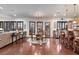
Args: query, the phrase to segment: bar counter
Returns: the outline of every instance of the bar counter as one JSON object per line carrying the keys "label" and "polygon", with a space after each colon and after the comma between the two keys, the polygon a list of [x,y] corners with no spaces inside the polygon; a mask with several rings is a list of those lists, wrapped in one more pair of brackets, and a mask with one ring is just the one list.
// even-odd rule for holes
{"label": "bar counter", "polygon": [[22,36],[23,30],[22,32],[20,31],[19,35],[13,36],[12,35],[13,33],[16,34],[16,31],[8,31],[10,32],[6,32],[0,33],[0,48],[1,48],[9,44],[17,41],[18,39],[23,38],[23,34]]}

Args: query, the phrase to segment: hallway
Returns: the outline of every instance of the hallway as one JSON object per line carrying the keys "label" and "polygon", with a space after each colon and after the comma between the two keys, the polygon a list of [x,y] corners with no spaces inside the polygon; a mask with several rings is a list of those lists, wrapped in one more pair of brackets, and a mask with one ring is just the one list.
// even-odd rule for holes
{"label": "hallway", "polygon": [[27,39],[22,39],[17,41],[17,44],[16,42],[5,47],[0,49],[0,55],[75,55],[77,54],[73,53],[73,51],[64,47],[60,44],[59,43],[58,39],[56,39],[56,40],[51,38],[47,38],[48,40],[46,44],[40,45],[36,45],[32,44],[26,40],[29,40]]}

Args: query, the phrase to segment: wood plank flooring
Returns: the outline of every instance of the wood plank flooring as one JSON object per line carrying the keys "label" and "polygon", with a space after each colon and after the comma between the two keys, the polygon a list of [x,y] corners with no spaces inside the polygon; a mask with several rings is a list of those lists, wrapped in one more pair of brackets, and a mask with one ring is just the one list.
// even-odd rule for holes
{"label": "wood plank flooring", "polygon": [[26,38],[24,39],[18,40],[17,43],[14,43],[9,45],[5,47],[0,49],[0,55],[78,55],[76,53],[72,53],[74,52],[70,49],[68,49],[64,47],[60,44],[58,39],[56,39],[48,38],[48,40],[47,44],[39,45],[35,45],[28,42]]}

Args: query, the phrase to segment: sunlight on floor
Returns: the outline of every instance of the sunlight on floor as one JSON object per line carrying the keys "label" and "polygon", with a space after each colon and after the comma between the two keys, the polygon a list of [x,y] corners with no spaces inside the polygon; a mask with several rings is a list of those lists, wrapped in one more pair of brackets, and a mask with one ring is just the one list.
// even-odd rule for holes
{"label": "sunlight on floor", "polygon": [[57,46],[57,52],[59,53],[61,51],[62,47],[59,43]]}
{"label": "sunlight on floor", "polygon": [[48,39],[47,43],[47,47],[50,48],[50,40],[48,38],[47,41]]}

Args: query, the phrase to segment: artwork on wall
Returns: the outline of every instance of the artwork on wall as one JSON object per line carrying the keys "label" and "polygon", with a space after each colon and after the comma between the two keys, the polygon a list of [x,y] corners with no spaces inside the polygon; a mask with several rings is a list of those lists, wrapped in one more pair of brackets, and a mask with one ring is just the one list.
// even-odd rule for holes
{"label": "artwork on wall", "polygon": [[37,33],[39,34],[43,34],[43,22],[39,21],[37,23]]}
{"label": "artwork on wall", "polygon": [[29,35],[33,34],[34,36],[35,34],[35,22],[33,21],[29,21]]}
{"label": "artwork on wall", "polygon": [[45,22],[45,37],[50,37],[50,22]]}

